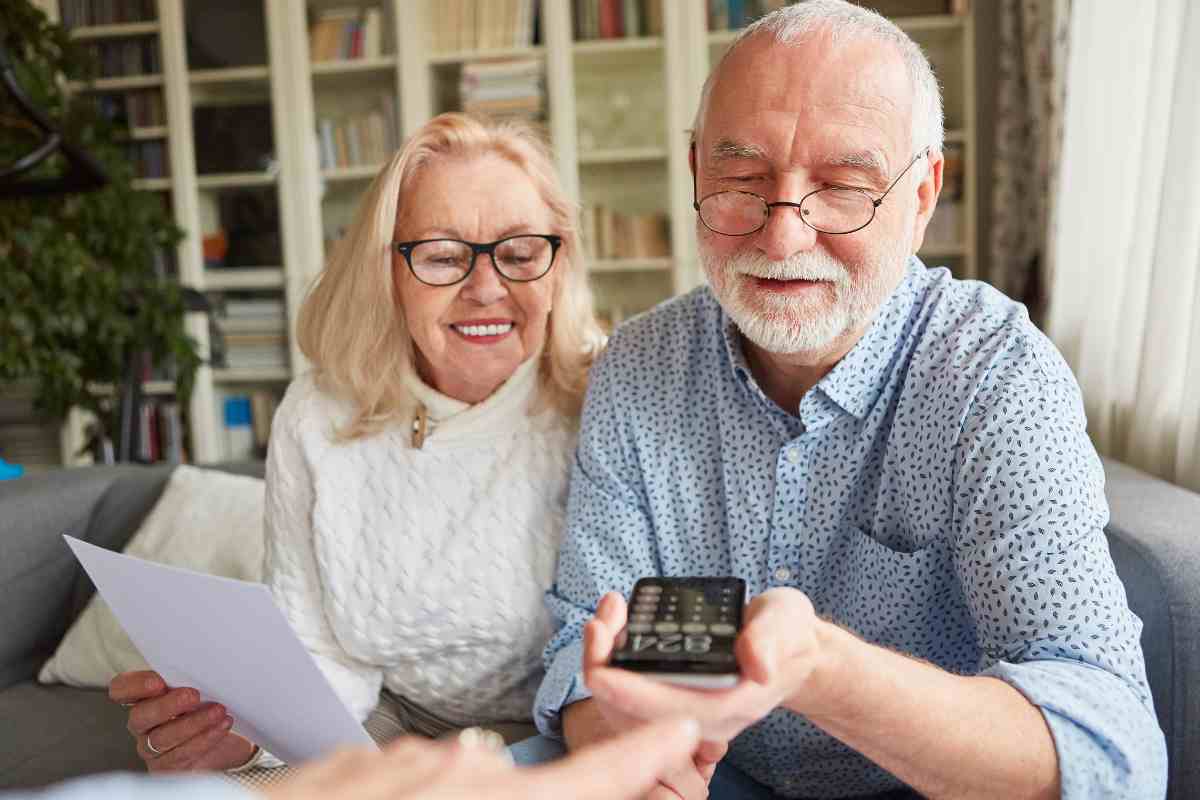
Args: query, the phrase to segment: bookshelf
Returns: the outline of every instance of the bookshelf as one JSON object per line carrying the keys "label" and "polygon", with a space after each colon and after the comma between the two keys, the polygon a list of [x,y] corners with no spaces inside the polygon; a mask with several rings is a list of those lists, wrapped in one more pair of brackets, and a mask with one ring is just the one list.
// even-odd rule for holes
{"label": "bookshelf", "polygon": [[[223,401],[249,395],[255,410],[267,414],[293,375],[307,367],[290,334],[305,290],[320,270],[329,245],[348,225],[359,199],[395,144],[437,113],[472,102],[469,91],[491,80],[522,81],[528,92],[518,105],[545,127],[565,189],[585,209],[580,222],[596,256],[588,261],[599,312],[612,324],[704,281],[695,248],[687,134],[706,73],[737,33],[711,25],[715,0],[168,0],[139,0],[150,12],[143,17],[75,25],[71,36],[90,43],[145,40],[158,44],[161,68],[154,74],[112,75],[80,91],[157,96],[161,118],[138,111],[130,142],[164,146],[164,174],[142,177],[139,187],[162,194],[188,235],[172,258],[180,282],[206,292],[218,307],[217,324],[191,314],[187,326],[206,354],[221,355],[222,337],[245,344],[245,359],[227,357],[201,369],[188,416],[190,456],[199,463],[225,459]],[[977,155],[973,15],[948,13],[953,0],[880,0],[875,5],[893,17],[928,52],[945,90],[948,145],[956,155],[955,212],[934,214],[953,219],[921,251],[929,263],[950,265],[963,278],[976,275]],[[632,252],[598,251],[597,213],[609,213],[608,226],[639,226],[645,246]],[[258,238],[235,257],[232,239],[223,252],[220,234],[231,236],[238,207],[259,225]],[[97,0],[38,0],[44,6],[70,6],[71,15],[102,4]],[[213,142],[225,141],[232,163],[215,163]],[[231,119],[261,136],[239,139]],[[751,9],[771,0],[739,0],[734,6]],[[230,325],[229,303],[243,315]]]}

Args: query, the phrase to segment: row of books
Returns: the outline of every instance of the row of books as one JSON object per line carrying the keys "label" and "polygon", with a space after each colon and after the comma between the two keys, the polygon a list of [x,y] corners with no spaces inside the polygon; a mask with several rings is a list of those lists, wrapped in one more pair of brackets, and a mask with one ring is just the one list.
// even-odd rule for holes
{"label": "row of books", "polygon": [[272,422],[279,403],[279,396],[274,392],[263,389],[247,393],[226,395],[221,403],[225,437],[223,459],[233,461],[265,458]]}
{"label": "row of books", "polygon": [[[796,0],[697,0],[707,4],[709,31],[734,30],[745,26],[762,16],[791,3]],[[969,12],[969,0],[866,0],[859,3],[887,17],[897,17],[946,14],[962,15]]]}
{"label": "row of books", "polygon": [[789,4],[789,0],[700,0],[708,4],[708,28],[712,31],[718,31],[736,29],[743,27],[762,16]]}
{"label": "row of books", "polygon": [[143,21],[151,21],[156,18],[155,7],[155,0],[60,0],[60,9],[62,24],[68,28],[84,26],[119,24]]}
{"label": "row of books", "polygon": [[131,142],[127,146],[129,160],[134,165],[135,176],[141,178],[160,178],[169,176],[168,165],[168,159],[165,142],[161,140]]}
{"label": "row of books", "polygon": [[99,41],[87,45],[87,51],[94,60],[98,70],[97,77],[104,78],[138,75],[158,75],[161,71],[161,55],[157,37],[136,37],[126,39]]}
{"label": "row of books", "polygon": [[138,426],[138,448],[134,456],[137,461],[150,462],[182,463],[186,460],[185,437],[181,408],[178,402],[173,399],[154,397],[143,398],[138,410],[136,422]]}
{"label": "row of books", "polygon": [[436,0],[431,11],[432,52],[449,52],[530,47],[537,41],[538,15],[538,0]]}
{"label": "row of books", "polygon": [[378,58],[382,53],[383,26],[382,11],[377,7],[364,8],[330,9],[322,12],[310,23],[309,34],[310,57],[313,62]]}
{"label": "row of books", "polygon": [[113,122],[124,124],[130,127],[153,127],[166,125],[165,105],[162,93],[159,89],[150,89],[115,93],[97,94],[96,101],[101,115]]}
{"label": "row of books", "polygon": [[34,410],[32,399],[32,387],[21,387],[9,384],[0,391],[0,457],[12,464],[20,464],[27,468],[46,468],[61,465],[60,425],[47,420]]}
{"label": "row of books", "polygon": [[223,298],[218,301],[213,320],[213,362],[229,369],[266,369],[283,368],[288,365],[287,323],[283,298],[252,296],[244,298]]}
{"label": "row of books", "polygon": [[574,0],[573,12],[575,39],[582,40],[622,38],[626,37],[661,36],[663,32],[663,0]]}
{"label": "row of books", "polygon": [[460,101],[463,111],[495,117],[514,117],[535,121],[545,118],[543,66],[539,58],[523,58],[471,62],[463,65],[459,85]]}
{"label": "row of books", "polygon": [[597,260],[669,257],[671,253],[669,219],[665,213],[626,214],[601,204],[584,204],[581,215],[581,232],[585,252],[592,260]]}
{"label": "row of books", "polygon": [[388,159],[399,145],[399,137],[394,97],[388,93],[380,96],[379,105],[365,113],[338,118],[323,117],[318,119],[317,134],[320,168],[325,169],[352,166],[381,164]]}

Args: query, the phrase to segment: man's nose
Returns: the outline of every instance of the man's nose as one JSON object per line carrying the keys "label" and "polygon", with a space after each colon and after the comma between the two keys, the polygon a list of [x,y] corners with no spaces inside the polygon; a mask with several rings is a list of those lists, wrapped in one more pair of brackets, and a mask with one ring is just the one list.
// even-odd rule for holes
{"label": "man's nose", "polygon": [[803,221],[800,208],[793,205],[774,205],[768,209],[768,218],[764,227],[757,235],[755,245],[770,261],[782,261],[796,253],[811,250],[816,246],[817,232]]}
{"label": "man's nose", "polygon": [[475,256],[474,268],[464,283],[462,291],[464,298],[471,300],[481,305],[487,305],[500,301],[508,292],[507,286],[498,272],[490,256],[486,253],[480,253]]}

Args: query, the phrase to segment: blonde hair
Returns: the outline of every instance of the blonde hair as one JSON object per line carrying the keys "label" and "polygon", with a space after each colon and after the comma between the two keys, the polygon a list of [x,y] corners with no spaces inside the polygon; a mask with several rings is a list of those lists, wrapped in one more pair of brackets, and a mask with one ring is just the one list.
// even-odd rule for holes
{"label": "blonde hair", "polygon": [[395,286],[391,242],[406,190],[420,170],[442,158],[500,155],[524,170],[534,183],[552,215],[553,232],[564,240],[553,268],[561,273],[549,316],[546,341],[539,370],[543,401],[574,420],[579,415],[589,369],[604,340],[596,321],[576,224],[577,209],[560,188],[548,147],[533,127],[513,121],[495,121],[451,112],[433,118],[404,143],[374,179],[358,209],[349,231],[334,247],[323,270],[311,286],[300,310],[297,326],[299,348],[313,364],[319,387],[353,404],[356,416],[336,434],[342,441],[369,436],[410,417],[416,403],[405,388],[404,375],[414,369],[415,351]]}

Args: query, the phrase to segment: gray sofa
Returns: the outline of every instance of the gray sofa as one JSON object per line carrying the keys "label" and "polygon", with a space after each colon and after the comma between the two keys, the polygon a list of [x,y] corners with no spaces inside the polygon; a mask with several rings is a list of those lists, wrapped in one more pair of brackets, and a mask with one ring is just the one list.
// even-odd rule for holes
{"label": "gray sofa", "polygon": [[[125,715],[100,692],[38,685],[33,677],[92,594],[92,587],[59,537],[64,531],[107,548],[119,549],[144,518],[164,488],[170,467],[104,467],[61,471],[0,483],[0,736],[0,788],[36,786],[71,776],[106,770],[141,768],[124,728]],[[1144,621],[1143,643],[1159,721],[1167,736],[1170,758],[1170,799],[1200,798],[1200,497],[1117,463],[1106,462],[1112,519],[1107,531],[1112,552],[1134,610]],[[261,464],[234,468],[247,474],[261,474]]]}

